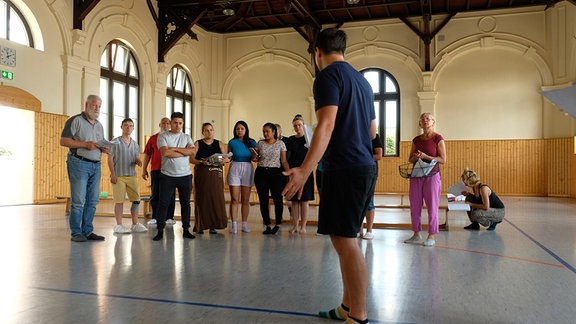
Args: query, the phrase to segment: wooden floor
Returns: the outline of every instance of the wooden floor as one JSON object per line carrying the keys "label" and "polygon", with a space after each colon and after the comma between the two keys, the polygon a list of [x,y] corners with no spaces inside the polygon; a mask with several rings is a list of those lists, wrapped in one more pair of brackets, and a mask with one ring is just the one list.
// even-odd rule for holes
{"label": "wooden floor", "polygon": [[[155,228],[144,234],[116,235],[112,233],[114,217],[96,217],[95,233],[107,236],[104,242],[71,243],[63,204],[53,205],[0,207],[5,226],[0,239],[4,264],[1,268],[0,323],[333,323],[316,315],[319,310],[326,310],[340,304],[341,286],[338,260],[327,236],[315,236],[315,227],[309,226],[307,235],[290,235],[286,224],[276,236],[262,236],[258,206],[251,207],[250,233],[233,235],[223,230],[216,235],[204,234],[193,240],[183,240],[180,224],[167,228],[164,242],[151,241]],[[373,241],[358,240],[369,266],[368,311],[371,323],[576,323],[576,200],[560,198],[528,198],[502,197],[507,209],[506,219],[493,233],[483,230],[472,232],[461,229],[468,223],[464,212],[450,212],[450,231],[438,233],[436,248],[401,243],[412,234],[410,230],[377,229]],[[408,214],[402,211],[382,210],[377,215],[378,220],[408,222]],[[377,202],[394,198],[379,197]]]}

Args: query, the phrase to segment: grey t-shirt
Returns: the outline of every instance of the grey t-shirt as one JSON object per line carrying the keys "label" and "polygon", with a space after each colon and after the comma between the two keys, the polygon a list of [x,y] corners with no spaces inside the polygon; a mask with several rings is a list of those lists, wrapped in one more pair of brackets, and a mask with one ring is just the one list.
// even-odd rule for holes
{"label": "grey t-shirt", "polygon": [[[87,141],[98,142],[104,139],[104,131],[101,123],[97,119],[93,126],[86,117],[84,112],[82,112],[69,118],[66,122],[60,137],[71,138],[78,141]],[[94,161],[100,161],[102,152],[98,149],[90,150],[83,148],[71,148],[69,153],[75,154]]]}
{"label": "grey t-shirt", "polygon": [[[185,156],[176,158],[169,158],[162,155],[161,173],[173,177],[180,177],[189,175],[192,173],[189,165],[189,157]],[[194,146],[192,139],[187,133],[177,133],[177,134],[167,131],[159,134],[157,142],[157,145],[159,149],[164,146],[171,148],[185,148],[189,143],[193,148]]]}

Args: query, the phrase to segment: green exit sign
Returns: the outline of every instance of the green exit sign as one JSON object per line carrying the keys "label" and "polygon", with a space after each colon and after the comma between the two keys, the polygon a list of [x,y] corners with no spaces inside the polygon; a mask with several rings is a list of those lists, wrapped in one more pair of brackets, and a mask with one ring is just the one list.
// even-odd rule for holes
{"label": "green exit sign", "polygon": [[3,70],[1,72],[1,76],[3,79],[7,79],[12,80],[14,77],[14,73],[12,72],[7,71]]}

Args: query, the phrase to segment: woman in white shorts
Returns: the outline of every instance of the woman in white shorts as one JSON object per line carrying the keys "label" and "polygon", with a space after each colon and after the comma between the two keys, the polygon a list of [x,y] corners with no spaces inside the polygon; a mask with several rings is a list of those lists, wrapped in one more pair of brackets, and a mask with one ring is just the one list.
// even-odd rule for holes
{"label": "woman in white shorts", "polygon": [[254,184],[254,169],[251,161],[256,158],[256,153],[254,149],[256,145],[255,140],[249,137],[249,132],[248,125],[243,121],[239,121],[235,124],[233,132],[234,136],[228,143],[228,152],[233,152],[230,168],[227,177],[227,184],[229,185],[231,197],[230,212],[230,216],[232,220],[231,233],[237,233],[237,227],[238,209],[241,205],[242,225],[242,232],[248,233],[250,230],[247,225],[247,221],[250,209],[249,200],[250,200],[251,188]]}

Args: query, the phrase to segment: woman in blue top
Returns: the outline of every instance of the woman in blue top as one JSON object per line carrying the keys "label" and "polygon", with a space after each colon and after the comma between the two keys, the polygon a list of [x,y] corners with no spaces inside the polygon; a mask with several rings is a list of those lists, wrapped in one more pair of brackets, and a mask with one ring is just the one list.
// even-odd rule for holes
{"label": "woman in blue top", "polygon": [[241,204],[242,226],[242,232],[248,233],[250,230],[247,225],[247,221],[250,209],[249,201],[251,192],[251,187],[254,186],[254,169],[252,165],[251,160],[257,156],[255,151],[256,141],[249,137],[249,129],[247,123],[243,121],[239,121],[235,124],[233,132],[234,136],[228,143],[228,152],[233,152],[232,160],[227,177],[227,184],[229,185],[231,197],[230,214],[232,221],[230,232],[234,234],[237,233],[238,208]]}

